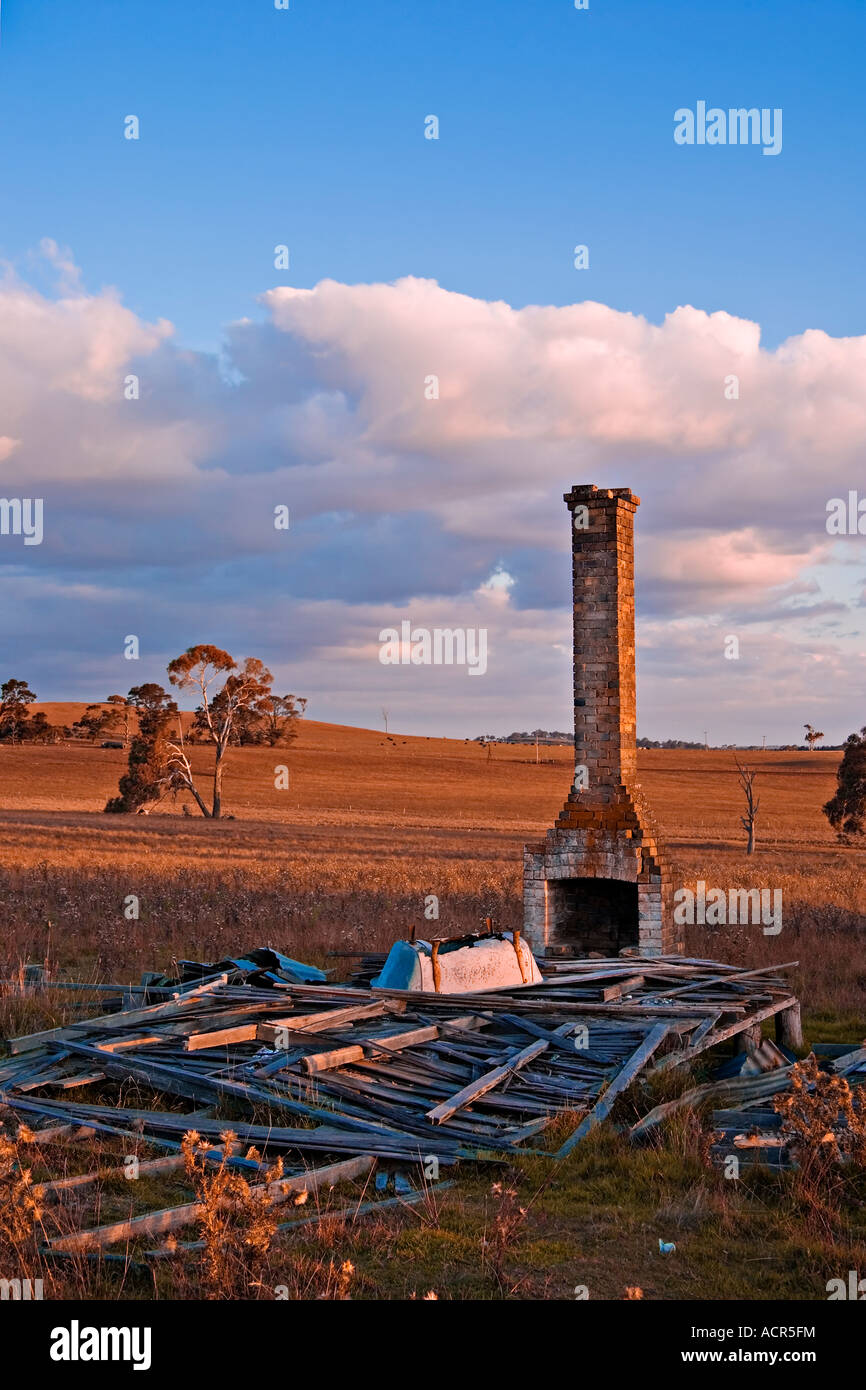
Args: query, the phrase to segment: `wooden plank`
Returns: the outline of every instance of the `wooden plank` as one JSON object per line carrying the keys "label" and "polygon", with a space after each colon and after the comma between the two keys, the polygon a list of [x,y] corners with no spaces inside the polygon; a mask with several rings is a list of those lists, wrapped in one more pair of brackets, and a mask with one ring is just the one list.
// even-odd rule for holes
{"label": "wooden plank", "polygon": [[[697,1044],[688,1046],[684,1050],[673,1053],[663,1059],[653,1070],[653,1076],[679,1065],[688,1064],[703,1052],[734,1036],[797,1002],[793,995],[777,1000],[761,1009],[755,1011],[744,1018],[738,1018],[735,1023],[714,1032],[707,1033]],[[730,1012],[724,1008],[723,1013]]]}
{"label": "wooden plank", "polygon": [[738,971],[733,974],[713,976],[684,985],[677,988],[656,992],[658,998],[672,998],[721,984],[729,984],[758,976],[770,974],[774,975],[785,969],[796,968],[799,964],[799,960],[762,967],[747,971]]}
{"label": "wooden plank", "polygon": [[728,1098],[740,1100],[762,1099],[790,1087],[791,1066],[772,1073],[748,1078],[737,1078],[704,1084],[689,1090],[674,1100],[657,1106],[632,1127],[629,1133],[631,1140],[640,1138],[663,1120],[685,1106],[695,1106],[710,1098]]}
{"label": "wooden plank", "polygon": [[210,1032],[196,1033],[186,1038],[185,1045],[185,1051],[195,1051],[213,1047],[226,1046],[230,1044],[256,1040],[258,1035],[258,1028],[263,1025],[253,1023],[249,1023]]}
{"label": "wooden plank", "polygon": [[[41,1198],[92,1185],[112,1178],[126,1175],[126,1168],[116,1166],[112,1168],[98,1169],[84,1174],[74,1175],[48,1182],[34,1184],[32,1190],[37,1197]],[[172,1154],[167,1156],[139,1162],[136,1171],[136,1176],[177,1171],[184,1167],[185,1160],[182,1154]]]}
{"label": "wooden plank", "polygon": [[[540,993],[544,988],[577,987],[599,985],[604,981],[618,982],[620,978],[626,979],[630,976],[635,976],[635,962],[631,962],[624,967],[621,961],[619,968],[604,969],[574,973],[557,973],[546,978],[542,983],[531,987],[533,994]],[[665,970],[662,977],[667,980],[681,978]],[[643,971],[641,966],[641,972],[636,978],[642,978]],[[595,966],[598,962],[589,962]]]}
{"label": "wooden plank", "polygon": [[[302,1218],[277,1224],[275,1235],[280,1235],[296,1229],[329,1221],[353,1223],[362,1216],[400,1207],[414,1206],[429,1196],[434,1196],[454,1187],[454,1181],[444,1181],[436,1184],[412,1190],[408,1193],[389,1198],[371,1201],[336,1211],[325,1209]],[[186,1252],[204,1250],[205,1241],[177,1242],[170,1249],[162,1248],[144,1252],[146,1259],[169,1259]]]}
{"label": "wooden plank", "polygon": [[27,1142],[38,1146],[82,1139],[92,1139],[96,1137],[96,1131],[90,1126],[74,1123],[55,1126],[41,1130],[30,1130],[29,1137],[25,1140],[18,1136],[18,1143]]}
{"label": "wooden plank", "polygon": [[229,1008],[225,1008],[222,996],[213,999],[211,1008],[198,1011],[197,1016],[177,1021],[168,1021],[159,1025],[160,1035],[167,1039],[179,1039],[205,1032],[213,1032],[251,1022],[254,1016],[282,1013],[287,1003],[279,994],[264,1000],[259,997],[259,992],[250,990],[251,999],[245,1000],[232,1000]]}
{"label": "wooden plank", "polygon": [[[222,1120],[198,1120],[191,1126],[189,1116],[170,1112],[145,1112],[116,1109],[112,1107],[82,1106],[80,1120],[98,1131],[120,1136],[127,1141],[139,1141],[176,1151],[181,1145],[165,1136],[172,1135],[182,1136],[192,1127],[204,1136],[219,1140],[229,1124],[240,1140],[256,1145],[316,1152],[357,1154],[360,1147],[381,1157],[418,1162],[423,1155],[436,1154],[443,1163],[457,1158],[475,1156],[473,1151],[465,1147],[461,1137],[431,1132],[427,1126],[413,1133],[383,1124],[364,1123],[362,1132],[336,1127],[348,1120],[341,1114],[330,1113],[331,1125],[321,1125],[315,1128],[288,1128]],[[16,1110],[24,1108],[28,1113],[58,1113],[31,1102],[17,1101],[11,1107]],[[259,1165],[238,1156],[231,1159],[232,1166],[258,1170]],[[91,1114],[113,1116],[119,1123],[111,1124],[102,1119],[89,1119]]]}
{"label": "wooden plank", "polygon": [[515,1014],[503,1014],[502,1019],[521,1031],[528,1033],[532,1036],[546,1039],[555,1050],[566,1052],[570,1057],[607,1067],[611,1064],[585,1050],[575,1048],[574,1039],[568,1035],[577,1025],[575,1021],[570,1022],[557,1032],[545,1029],[531,1020],[523,1018]]}
{"label": "wooden plank", "polygon": [[667,1057],[663,1058],[651,1071],[650,1075],[656,1075],[671,1069],[686,1062],[690,1062],[704,1051],[714,1046],[712,1030],[722,1016],[724,1011],[719,1011],[704,1019],[693,1032],[685,1049],[670,1053]]}
{"label": "wooden plank", "polygon": [[[193,1223],[205,1211],[202,1203],[192,1202],[100,1227],[50,1239],[46,1243],[49,1249],[69,1252],[102,1249],[122,1241],[132,1241],[141,1237],[166,1233]],[[249,1189],[253,1196],[267,1196],[272,1203],[278,1204],[301,1192],[315,1193],[322,1185],[332,1187],[341,1182],[368,1175],[376,1161],[374,1155],[366,1154],[318,1169],[313,1169],[303,1174],[270,1182],[253,1185]]]}
{"label": "wooden plank", "polygon": [[[379,1038],[367,1040],[366,1046],[371,1049],[389,1052],[395,1052],[437,1040],[439,1036],[438,1026],[432,1025],[409,1030]],[[425,1057],[425,1070],[427,1065]]]}
{"label": "wooden plank", "polygon": [[[382,1016],[391,1011],[389,1007],[390,1001],[378,1001],[368,1004],[303,1015],[287,1016],[259,1024],[256,1035],[259,1041],[275,1044],[279,1033],[280,1038],[301,1032],[329,1031],[350,1022]],[[404,1002],[399,1012],[406,1010]]]}
{"label": "wooden plank", "polygon": [[427,1113],[427,1118],[433,1123],[440,1124],[451,1117],[455,1112],[488,1092],[524,1065],[546,1050],[549,1045],[546,1040],[540,1039],[520,1051],[507,1062],[482,1076]]}
{"label": "wooden plank", "polygon": [[[94,1139],[98,1134],[105,1133],[122,1137],[126,1141],[142,1141],[152,1146],[177,1151],[181,1150],[181,1145],[175,1141],[149,1133],[144,1133],[139,1125],[133,1130],[106,1123],[101,1120],[85,1117],[86,1121],[78,1131],[69,1137],[73,1139]],[[37,1103],[16,1099],[8,1101],[10,1108],[54,1117],[59,1113],[71,1111],[72,1107],[54,1103]],[[228,1160],[231,1166],[259,1171],[260,1165],[249,1159],[233,1156]],[[98,1112],[104,1109],[109,1116],[123,1116],[129,1113],[112,1107],[89,1107],[85,1110]],[[217,1127],[217,1137],[221,1137],[226,1127],[226,1121],[220,1121]],[[182,1135],[190,1128],[188,1117],[183,1117]],[[38,1131],[41,1135],[47,1131]],[[144,1113],[149,1119],[149,1112]]]}
{"label": "wooden plank", "polygon": [[301,1059],[301,1065],[308,1074],[313,1074],[350,1064],[364,1061],[368,1051],[392,1053],[426,1042],[435,1040],[438,1036],[438,1030],[434,1025],[407,1031],[377,1039],[365,1039],[364,1044],[350,1045],[329,1051],[307,1055]]}
{"label": "wooden plank", "polygon": [[[549,986],[546,994],[535,994],[545,986],[535,985],[508,992],[449,995],[426,992],[408,992],[377,987],[367,992],[386,999],[411,1000],[416,1009],[459,1007],[467,1004],[490,1013],[512,1011],[519,1008],[521,1012],[575,1016],[579,1020],[588,1015],[622,1022],[625,1027],[629,1021],[643,1023],[656,1016],[668,1019],[672,1023],[685,1021],[676,1003],[655,1005],[639,1002],[606,1004],[579,999],[559,998],[557,989]],[[712,1012],[716,1006],[689,1002],[688,1018],[695,1022]],[[725,1011],[732,1014],[745,1012],[745,1005],[726,1004]]]}
{"label": "wooden plank", "polygon": [[150,1046],[162,1043],[165,1038],[165,1034],[148,1034],[114,1040],[103,1041],[99,1044],[104,1051],[116,1052],[133,1048]]}
{"label": "wooden plank", "polygon": [[[194,1100],[197,1105],[210,1104],[219,1097],[230,1096],[252,1105],[263,1104],[334,1124],[340,1123],[348,1129],[365,1131],[370,1126],[363,1121],[345,1114],[336,1115],[294,1100],[281,1091],[271,1090],[246,1082],[233,1081],[222,1076],[187,1073],[176,1067],[153,1062],[127,1055],[118,1057],[103,1053],[106,1072],[111,1076],[136,1078],[144,1081],[154,1089]],[[70,1048],[77,1052],[99,1056],[100,1048],[69,1042]]]}
{"label": "wooden plank", "polygon": [[602,998],[605,1003],[621,998],[626,994],[634,992],[645,984],[645,975],[633,975],[602,989]]}
{"label": "wooden plank", "polygon": [[[34,1184],[34,1193],[41,1198],[120,1177],[133,1181],[144,1175],[148,1176],[174,1172],[184,1168],[186,1159],[182,1153],[173,1153],[162,1157],[139,1161],[135,1168],[135,1178],[129,1178],[127,1168],[123,1165],[99,1169],[83,1174],[75,1175],[44,1183]],[[223,1149],[216,1145],[206,1155],[207,1161],[217,1164],[222,1161]],[[267,1165],[258,1163],[257,1167],[264,1171]]]}
{"label": "wooden plank", "polygon": [[711,1032],[722,1016],[722,1011],[705,1018],[693,1032],[688,1039],[688,1048],[695,1051],[703,1041]]}
{"label": "wooden plank", "polygon": [[354,1062],[362,1061],[365,1056],[364,1047],[356,1045],[308,1055],[301,1059],[301,1065],[308,1074],[313,1074],[332,1069]]}
{"label": "wooden plank", "polygon": [[660,1023],[654,1026],[611,1083],[593,1108],[583,1119],[577,1128],[556,1153],[556,1159],[565,1158],[583,1138],[609,1114],[615,1100],[632,1082],[669,1033],[668,1025]]}
{"label": "wooden plank", "polygon": [[783,1117],[774,1111],[760,1108],[751,1109],[739,1108],[741,1109],[728,1108],[715,1111],[712,1118],[712,1129],[740,1132],[746,1132],[750,1129],[767,1130],[782,1128]]}
{"label": "wooden plank", "polygon": [[210,988],[206,986],[182,996],[159,1004],[88,1019],[36,1033],[8,1039],[9,1052],[15,1054],[35,1050],[47,1042],[61,1042],[67,1039],[81,1038],[89,1032],[112,1031],[164,1019],[176,1019],[202,1008],[209,1008],[212,1000],[201,997]]}
{"label": "wooden plank", "polygon": [[768,1149],[785,1147],[790,1140],[785,1136],[772,1136],[765,1134],[757,1133],[752,1135],[742,1134],[737,1134],[733,1140],[734,1147],[739,1149],[754,1148]]}

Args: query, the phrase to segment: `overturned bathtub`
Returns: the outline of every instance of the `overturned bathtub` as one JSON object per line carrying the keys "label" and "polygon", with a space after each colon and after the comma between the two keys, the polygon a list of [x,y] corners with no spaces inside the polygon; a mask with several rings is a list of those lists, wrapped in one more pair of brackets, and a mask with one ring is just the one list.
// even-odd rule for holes
{"label": "overturned bathtub", "polygon": [[392,946],[381,972],[372,982],[372,986],[419,992],[458,994],[542,983],[543,978],[531,950],[518,931],[465,936],[448,940],[401,940]]}

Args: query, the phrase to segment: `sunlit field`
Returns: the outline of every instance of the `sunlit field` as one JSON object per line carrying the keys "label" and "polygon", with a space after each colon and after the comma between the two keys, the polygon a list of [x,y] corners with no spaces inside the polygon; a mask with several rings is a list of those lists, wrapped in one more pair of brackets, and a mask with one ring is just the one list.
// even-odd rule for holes
{"label": "sunlit field", "polygon": [[[357,953],[384,948],[414,926],[437,936],[466,931],[490,914],[503,927],[521,922],[521,848],[552,825],[572,779],[570,749],[498,746],[384,734],[305,721],[292,748],[233,750],[224,783],[225,819],[213,823],[167,800],[146,817],[102,814],[126,762],[123,751],[74,744],[0,748],[0,895],[3,976],[16,975],[23,961],[46,962],[67,979],[135,981],[143,969],[168,969],[177,958],[213,959],[268,944],[346,977]],[[292,1298],[573,1298],[575,1285],[588,1285],[592,1298],[823,1299],[828,1276],[866,1261],[862,1181],[856,1174],[833,1194],[803,1194],[795,1174],[754,1168],[737,1184],[728,1182],[707,1162],[709,1117],[688,1112],[643,1150],[612,1129],[597,1132],[564,1162],[521,1156],[504,1169],[462,1164],[454,1187],[409,1211],[384,1211],[354,1225],[341,1210],[370,1198],[364,1183],[345,1184],[323,1200],[332,1216],[277,1239],[251,1270],[226,1258],[209,1280],[197,1253],[145,1266],[136,1248],[114,1265],[79,1260],[56,1265],[35,1254],[23,1270],[44,1280],[50,1297],[270,1298],[278,1285]],[[766,887],[783,891],[783,930],[770,938],[754,927],[689,928],[688,952],[752,966],[800,960],[789,979],[803,1000],[806,1040],[857,1042],[866,1032],[866,853],[838,844],[819,809],[832,792],[838,752],[742,754],[759,770],[760,813],[756,854],[747,858],[734,758],[724,751],[639,752],[643,788],[664,834],[678,885]],[[77,1190],[50,1214],[60,1229],[76,1229],[189,1200],[191,1185],[183,1173],[128,1183],[114,1175]],[[0,985],[0,1037],[48,1027],[102,1007],[98,999],[56,990],[23,992]],[[18,1144],[37,1181],[121,1166],[127,1141],[103,1137],[84,1144]],[[626,1125],[654,1102],[640,1087],[617,1104],[614,1120]],[[438,924],[424,923],[424,898],[431,893],[441,902]],[[140,900],[140,920],[126,920],[123,901],[133,894]],[[659,1259],[658,1238],[677,1242],[676,1260]],[[201,747],[192,761],[205,779],[212,755]],[[47,710],[52,722],[71,722],[78,709]],[[278,766],[290,769],[288,790],[274,786]],[[550,1131],[550,1144],[570,1130],[567,1116]],[[681,1075],[667,1082],[675,1091],[695,1081]],[[152,1094],[132,1090],[142,1104],[155,1104]]]}
{"label": "sunlit field", "polygon": [[[90,745],[4,746],[0,750],[0,883],[5,971],[24,959],[53,961],[88,978],[134,978],[144,968],[167,968],[177,956],[212,958],[263,943],[322,964],[328,951],[382,949],[422,921],[425,894],[440,900],[439,935],[468,930],[489,914],[506,927],[521,922],[521,845],[552,825],[572,777],[570,749],[525,746],[499,745],[489,750],[469,741],[412,737],[303,721],[297,742],[289,748],[232,750],[224,784],[225,820],[205,821],[190,803],[165,801],[147,816],[105,815],[101,810],[125,767],[126,753]],[[860,1007],[866,985],[866,863],[865,849],[840,846],[820,810],[833,788],[838,752],[758,752],[742,756],[759,769],[760,814],[755,856],[746,857],[740,789],[731,752],[640,750],[639,775],[673,860],[676,883],[779,888],[783,893],[783,931],[769,938],[755,928],[691,929],[690,952],[739,962],[802,961],[795,983],[808,1010],[849,1012]],[[194,752],[193,765],[205,781],[213,754],[204,746]],[[140,898],[140,919],[126,921],[122,904],[130,893]],[[77,707],[45,707],[50,719],[67,722]],[[275,789],[278,766],[289,768],[289,789]],[[339,973],[347,967],[342,957],[327,961]]]}

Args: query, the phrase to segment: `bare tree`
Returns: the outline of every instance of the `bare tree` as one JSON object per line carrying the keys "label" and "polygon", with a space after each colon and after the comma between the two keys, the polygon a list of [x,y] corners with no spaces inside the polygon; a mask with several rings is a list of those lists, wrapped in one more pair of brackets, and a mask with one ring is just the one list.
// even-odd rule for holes
{"label": "bare tree", "polygon": [[806,730],[805,740],[809,746],[810,751],[815,751],[815,745],[823,739],[824,733],[816,730],[807,722],[804,726]]}
{"label": "bare tree", "polygon": [[107,704],[113,707],[113,713],[116,726],[122,733],[124,747],[128,747],[130,740],[135,708],[129,697],[116,694],[107,697]]}
{"label": "bare tree", "polygon": [[739,781],[746,799],[746,812],[741,818],[741,823],[747,832],[748,837],[746,853],[750,855],[754,853],[755,843],[755,825],[759,810],[760,798],[755,799],[754,786],[757,771],[741,764],[735,754],[735,761],[739,776]]}
{"label": "bare tree", "polygon": [[[215,747],[212,805],[209,811],[196,788],[192,770],[181,735],[178,742],[169,744],[169,762],[177,784],[191,792],[203,815],[216,819],[221,816],[221,788],[225,756],[239,721],[248,710],[266,715],[271,699],[272,675],[258,658],[247,658],[241,666],[225,651],[208,644],[200,644],[190,648],[168,665],[169,681],[180,689],[197,689],[201,702],[196,712],[195,725]],[[224,682],[215,692],[213,687],[222,677]]]}
{"label": "bare tree", "polygon": [[[193,772],[184,739],[182,717],[179,711],[177,718],[178,728],[177,742],[169,741],[167,745],[168,751],[167,765],[169,773],[169,784],[176,790],[181,789],[189,791],[205,818],[211,818],[212,814],[195,784]],[[218,808],[217,818],[221,815]]]}

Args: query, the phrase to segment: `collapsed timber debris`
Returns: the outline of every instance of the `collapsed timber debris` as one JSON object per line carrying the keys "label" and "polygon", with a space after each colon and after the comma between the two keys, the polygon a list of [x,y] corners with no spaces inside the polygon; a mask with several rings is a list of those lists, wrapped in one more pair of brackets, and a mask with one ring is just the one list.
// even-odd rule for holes
{"label": "collapsed timber debris", "polygon": [[[762,1021],[775,1016],[780,1040],[788,1043],[799,1033],[799,1006],[776,966],[752,971],[681,957],[545,960],[540,982],[458,994],[299,981],[304,968],[277,953],[250,952],[214,967],[186,962],[179,982],[148,976],[159,1002],[147,1002],[8,1041],[8,1056],[0,1060],[0,1105],[39,1139],[95,1133],[154,1145],[168,1155],[151,1163],[179,1167],[182,1136],[193,1129],[216,1147],[227,1128],[258,1152],[255,1159],[233,1156],[231,1162],[263,1172],[262,1159],[283,1156],[284,1170],[276,1200],[369,1174],[375,1166],[400,1174],[403,1196],[417,1196],[422,1184],[457,1162],[497,1162],[532,1152],[562,1159],[610,1113],[618,1097],[641,1076],[683,1065],[735,1037],[755,1048]],[[54,1239],[56,1251],[91,1251],[177,1229],[195,1219],[194,1204],[186,1204]],[[556,1149],[545,1146],[545,1131],[568,1113],[575,1125]],[[147,1105],[129,1105],[129,1090],[154,1097]],[[726,1082],[729,1087],[767,1084],[761,1076]],[[184,1108],[171,1109],[158,1097],[171,1097]],[[97,1099],[75,1099],[84,1088]],[[62,1200],[63,1182],[52,1185]]]}

